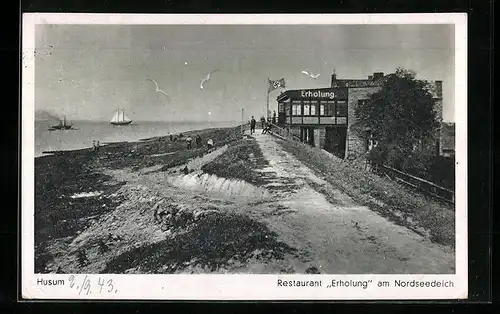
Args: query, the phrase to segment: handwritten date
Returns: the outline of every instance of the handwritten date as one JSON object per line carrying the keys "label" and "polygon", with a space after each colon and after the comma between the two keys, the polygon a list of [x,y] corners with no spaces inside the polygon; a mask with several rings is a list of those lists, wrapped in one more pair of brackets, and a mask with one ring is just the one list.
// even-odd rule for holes
{"label": "handwritten date", "polygon": [[97,280],[90,278],[88,275],[84,276],[83,280],[72,274],[69,278],[69,288],[78,290],[78,295],[89,295],[97,293],[98,294],[114,294],[118,292],[114,285],[113,279],[107,279],[100,277],[97,278]]}

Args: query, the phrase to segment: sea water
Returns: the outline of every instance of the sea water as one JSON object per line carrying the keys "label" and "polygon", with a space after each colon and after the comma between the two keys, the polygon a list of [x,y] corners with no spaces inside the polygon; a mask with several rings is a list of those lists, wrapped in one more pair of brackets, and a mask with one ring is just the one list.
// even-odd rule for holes
{"label": "sea water", "polygon": [[181,132],[210,128],[231,127],[236,126],[240,123],[231,121],[225,122],[134,122],[125,126],[113,126],[108,122],[86,121],[72,121],[75,130],[63,130],[49,131],[49,127],[58,123],[50,121],[35,121],[35,157],[42,156],[44,151],[72,150],[77,149],[92,147],[92,141],[98,141],[104,144],[108,142],[136,141],[158,136],[165,136],[170,133],[175,135]]}

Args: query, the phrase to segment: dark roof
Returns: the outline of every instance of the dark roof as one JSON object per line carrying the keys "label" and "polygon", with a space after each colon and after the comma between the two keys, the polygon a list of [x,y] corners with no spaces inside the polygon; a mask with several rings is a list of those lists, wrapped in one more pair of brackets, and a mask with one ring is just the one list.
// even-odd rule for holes
{"label": "dark roof", "polygon": [[[373,76],[369,79],[336,79],[332,81],[332,85],[331,87],[315,89],[308,89],[288,90],[279,95],[277,98],[278,101],[282,101],[289,98],[296,99],[301,99],[301,91],[313,91],[328,92],[332,91],[339,96],[335,98],[342,98],[345,94],[347,97],[347,88],[357,88],[380,87],[384,85],[388,80],[396,75],[395,73],[391,73],[381,77],[377,79],[373,79]],[[440,98],[438,94],[438,89],[435,82],[429,82],[427,87],[429,91],[436,98]]]}
{"label": "dark roof", "polygon": [[[395,72],[382,77],[378,79],[337,79],[332,82],[332,84],[337,84],[337,86],[346,86],[350,88],[375,87],[381,87],[385,83],[386,83],[389,78],[396,76]],[[427,81],[426,89],[430,92],[433,98],[442,98],[441,84],[438,88],[438,83],[442,84],[442,81]]]}
{"label": "dark roof", "polygon": [[371,87],[379,87],[383,85],[387,80],[389,78],[395,75],[396,74],[392,73],[384,76],[378,79],[337,79],[331,83],[334,84],[338,84],[336,85],[340,87],[342,86],[346,86],[350,88]]}

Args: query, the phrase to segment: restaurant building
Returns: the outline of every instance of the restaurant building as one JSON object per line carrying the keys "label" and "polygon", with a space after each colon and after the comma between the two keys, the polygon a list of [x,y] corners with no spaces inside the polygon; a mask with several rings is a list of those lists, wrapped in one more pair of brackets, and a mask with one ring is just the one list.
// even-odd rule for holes
{"label": "restaurant building", "polygon": [[[384,75],[384,73],[377,72],[365,79],[337,79],[336,74],[331,75],[331,86],[327,88],[296,90],[288,90],[282,93],[277,97],[278,107],[278,125],[284,129],[287,135],[314,146],[322,148],[343,159],[354,159],[365,154],[371,145],[373,136],[369,130],[363,130],[353,127],[356,121],[355,108],[363,102],[367,101],[370,95],[379,90],[387,78],[395,74]],[[437,116],[440,121],[442,116],[442,80],[429,83],[430,90],[434,97]]]}

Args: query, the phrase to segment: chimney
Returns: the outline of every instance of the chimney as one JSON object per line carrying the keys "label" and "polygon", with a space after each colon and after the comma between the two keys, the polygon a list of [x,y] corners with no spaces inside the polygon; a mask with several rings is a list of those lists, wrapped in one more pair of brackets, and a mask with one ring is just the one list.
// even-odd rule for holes
{"label": "chimney", "polygon": [[374,72],[373,77],[374,80],[377,80],[383,77],[384,75],[384,73],[382,72]]}
{"label": "chimney", "polygon": [[435,87],[436,97],[438,98],[442,98],[442,81],[438,80],[440,81],[435,81]]}
{"label": "chimney", "polygon": [[370,74],[368,77],[368,80],[372,80],[373,78],[372,74],[371,76]]}
{"label": "chimney", "polygon": [[332,76],[331,74],[331,87],[335,87],[336,85],[337,77],[334,69]]}

